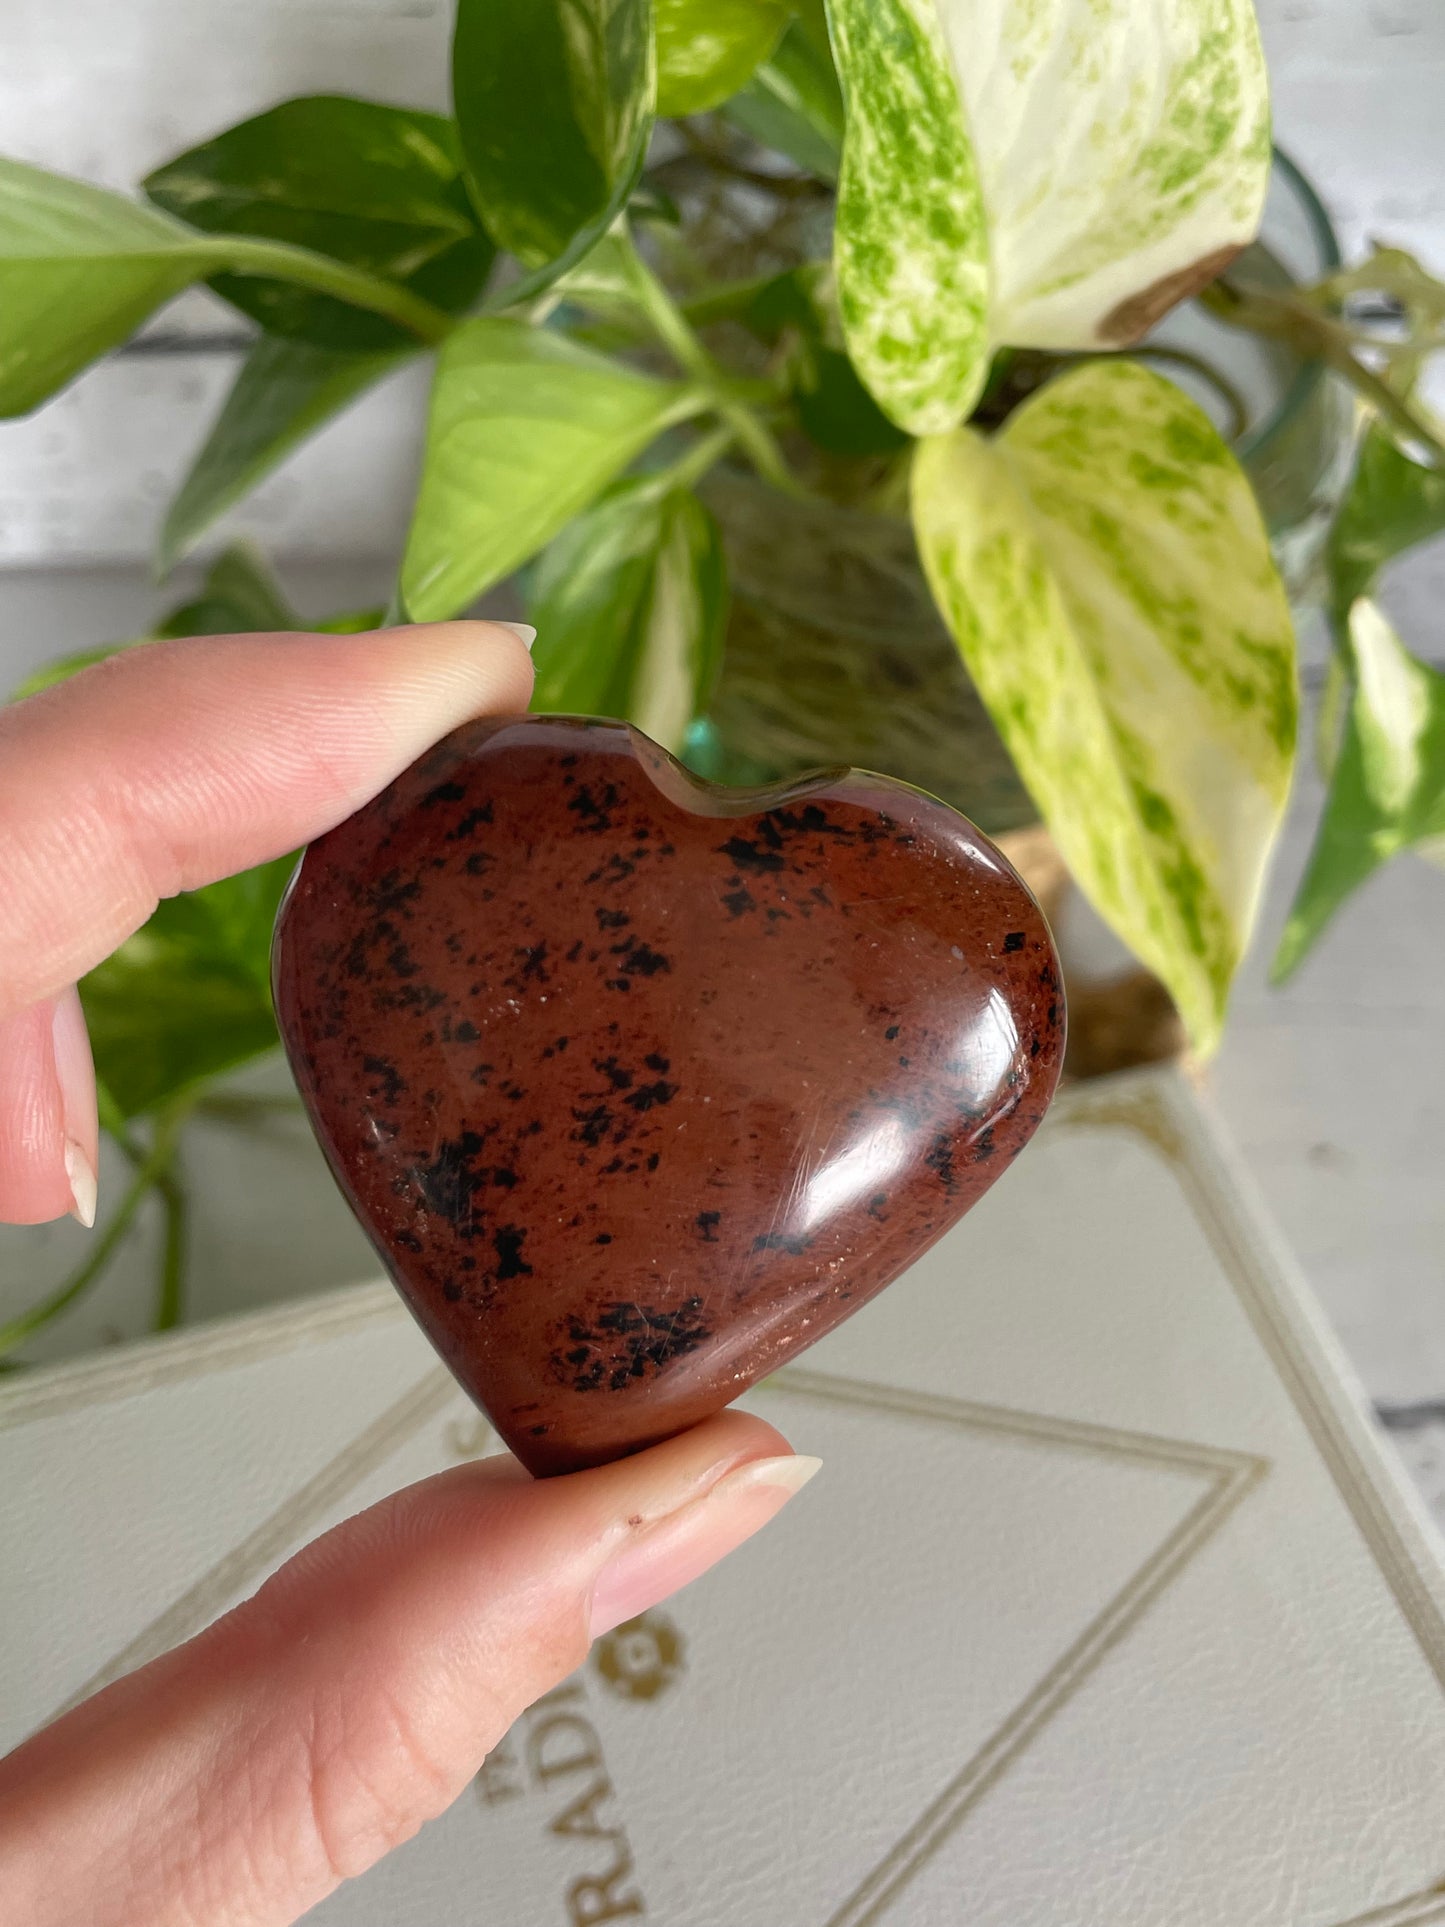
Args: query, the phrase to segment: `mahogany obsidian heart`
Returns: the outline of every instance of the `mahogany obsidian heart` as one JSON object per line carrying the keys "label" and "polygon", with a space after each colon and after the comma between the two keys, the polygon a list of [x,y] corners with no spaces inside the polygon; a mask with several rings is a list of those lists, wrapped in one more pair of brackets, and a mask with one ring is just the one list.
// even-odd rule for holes
{"label": "mahogany obsidian heart", "polygon": [[883,778],[837,770],[769,791],[722,790],[693,777],[641,734],[620,723],[539,717],[479,723],[460,730],[307,852],[278,921],[274,983],[280,1028],[313,1123],[340,1184],[425,1332],[522,1462],[543,1475],[603,1462],[663,1439],[716,1410],[825,1333],[891,1281],[969,1208],[1033,1134],[1057,1082],[1065,1030],[1057,961],[1044,918],[1010,865],[963,818],[928,796]]}

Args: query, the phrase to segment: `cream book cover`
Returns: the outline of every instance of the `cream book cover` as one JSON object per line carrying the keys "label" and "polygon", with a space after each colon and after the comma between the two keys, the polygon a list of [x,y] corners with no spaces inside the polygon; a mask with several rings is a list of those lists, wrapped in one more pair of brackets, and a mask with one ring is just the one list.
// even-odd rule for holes
{"label": "cream book cover", "polygon": [[[308,1916],[321,1927],[560,1927],[616,1920],[714,1927],[1398,1927],[1445,1920],[1445,1585],[1431,1528],[1377,1447],[1338,1357],[1182,1079],[1155,1072],[1073,1091],[994,1192],[901,1282],[748,1400],[826,1466],[778,1524],[669,1605],[599,1642],[582,1671],[523,1718],[459,1802],[398,1855]],[[386,1287],[368,1288],[30,1377],[0,1394],[0,1743],[10,1745],[62,1707],[207,1622],[316,1531],[392,1488],[494,1444]]]}

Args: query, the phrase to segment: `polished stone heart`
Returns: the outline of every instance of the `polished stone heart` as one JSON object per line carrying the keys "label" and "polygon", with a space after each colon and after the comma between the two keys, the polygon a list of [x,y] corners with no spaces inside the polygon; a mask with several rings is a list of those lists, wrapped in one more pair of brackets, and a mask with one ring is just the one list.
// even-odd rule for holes
{"label": "polished stone heart", "polygon": [[723,790],[694,778],[642,735],[619,723],[524,717],[460,730],[307,852],[278,923],[274,977],[279,1024],[312,1121],[340,1184],[424,1330],[513,1451],[536,1473],[556,1473],[622,1456],[697,1422],[837,1325],[907,1267],[983,1193],[1032,1135],[1056,1084],[1065,1032],[1057,960],[1043,916],[1008,863],[962,818],[934,799],[883,778],[835,770],[771,791]]}

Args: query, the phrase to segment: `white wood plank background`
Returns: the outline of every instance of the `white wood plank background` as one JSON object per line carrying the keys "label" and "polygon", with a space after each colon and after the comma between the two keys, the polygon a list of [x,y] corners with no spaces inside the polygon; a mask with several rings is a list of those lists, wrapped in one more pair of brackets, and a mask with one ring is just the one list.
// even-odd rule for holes
{"label": "white wood plank background", "polygon": [[[1309,843],[1319,787],[1304,773],[1277,866],[1264,945],[1241,985],[1228,1042],[1210,1078],[1217,1103],[1376,1399],[1401,1409],[1399,1439],[1445,1483],[1445,1425],[1431,1421],[1430,1402],[1445,1397],[1445,873],[1405,862],[1368,887],[1297,982],[1282,994],[1264,987],[1263,965]],[[184,144],[290,93],[333,87],[426,106],[444,101],[447,0],[254,0],[245,8],[160,0],[8,0],[0,26],[0,149],[122,187]],[[155,605],[143,568],[161,508],[227,383],[235,356],[203,345],[235,325],[221,305],[192,294],[154,325],[195,339],[195,352],[110,361],[28,422],[0,427],[0,685],[51,654],[137,630]],[[1261,0],[1260,14],[1273,70],[1277,137],[1319,184],[1351,253],[1373,235],[1403,243],[1445,268],[1445,0]],[[284,558],[301,604],[317,611],[379,594],[405,517],[420,416],[420,379],[404,373],[333,428],[232,520]],[[1399,570],[1387,598],[1415,648],[1445,661],[1445,546]],[[0,1233],[0,1313],[24,1300],[35,1278],[35,1243]],[[144,1317],[141,1300],[78,1317],[54,1337],[61,1350],[85,1346]],[[201,1309],[224,1310],[255,1289],[225,1265]],[[314,1245],[296,1276],[270,1267],[266,1295],[319,1283]]]}

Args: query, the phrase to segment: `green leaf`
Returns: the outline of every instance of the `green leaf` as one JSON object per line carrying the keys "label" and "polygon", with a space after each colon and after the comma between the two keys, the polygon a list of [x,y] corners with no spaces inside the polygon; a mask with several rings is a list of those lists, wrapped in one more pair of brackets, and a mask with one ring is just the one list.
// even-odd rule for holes
{"label": "green leaf", "polygon": [[896,453],[907,447],[910,438],[884,414],[860,379],[846,351],[838,321],[831,268],[820,262],[809,262],[762,282],[737,318],[769,342],[792,338],[785,362],[800,425],[812,441],[826,452],[845,457],[863,457]]}
{"label": "green leaf", "polygon": [[[283,596],[259,554],[247,544],[236,544],[221,554],[204,579],[200,594],[173,609],[149,635],[70,654],[38,669],[12,692],[11,700],[17,701],[67,680],[73,675],[140,643],[161,638],[305,628]],[[361,618],[340,618],[356,627],[378,626]],[[338,625],[318,625],[325,630]]]}
{"label": "green leaf", "polygon": [[495,239],[529,268],[570,265],[613,222],[641,171],[654,112],[655,68],[650,0],[459,0],[451,63],[454,104],[471,191]]}
{"label": "green leaf", "polygon": [[840,312],[853,363],[890,419],[913,435],[941,433],[968,415],[981,392],[988,364],[988,232],[974,152],[964,126],[947,49],[928,0],[831,0],[834,43],[847,101],[847,128],[838,193],[834,248]]}
{"label": "green leaf", "polygon": [[771,54],[792,14],[791,0],[653,0],[657,65],[657,112],[668,117],[703,113],[721,104],[746,84],[760,64]]}
{"label": "green leaf", "polygon": [[1056,380],[1024,404],[992,442],[967,429],[922,443],[914,465],[914,522],[931,587],[977,687],[1072,872],[1100,914],[1170,990],[1201,1053],[1218,1043],[1230,983],[1256,918],[1268,855],[1288,793],[1297,726],[1294,643],[1288,606],[1250,487],[1233,456],[1202,412],[1171,382],[1132,362],[1094,361]]}
{"label": "green leaf", "polygon": [[[461,177],[461,157],[454,125],[442,116],[343,96],[315,95],[286,101],[174,159],[147,177],[144,187],[153,203],[203,232],[242,235],[295,244],[398,282],[450,314],[465,309],[480,292],[494,259],[494,246],[478,225]],[[416,345],[413,336],[393,322],[277,280],[220,274],[211,285],[269,332],[333,349],[364,353]]]}
{"label": "green leaf", "polygon": [[287,855],[241,875],[162,902],[146,926],[82,981],[80,988],[98,1074],[125,1119],[154,1110],[209,1077],[242,1064],[275,1046],[277,1038],[269,991],[269,943],[276,913],[296,859]]}
{"label": "green leaf", "polygon": [[622,482],[563,531],[538,564],[529,598],[529,614],[539,631],[533,654],[538,676],[532,706],[539,711],[612,716],[627,719],[672,752],[680,750],[688,728],[707,700],[720,662],[727,597],[721,543],[711,518],[692,494],[668,486],[665,478],[645,477]]}
{"label": "green leaf", "polygon": [[76,652],[43,665],[15,686],[7,700],[17,702],[66,681],[83,670],[108,659],[122,650],[133,645],[132,640]]}
{"label": "green leaf", "polygon": [[158,567],[167,573],[224,511],[249,492],[313,434],[376,383],[407,361],[415,348],[364,354],[318,348],[302,343],[262,337],[250,351],[206,439],[171,504],[159,540]]}
{"label": "green leaf", "polygon": [[1332,607],[1337,623],[1344,626],[1356,601],[1371,592],[1382,566],[1409,548],[1445,530],[1445,472],[1423,466],[1402,453],[1387,430],[1375,419],[1363,437],[1352,481],[1332,527],[1327,554]]}
{"label": "green leaf", "polygon": [[1445,836],[1445,676],[1409,655],[1376,604],[1362,597],[1351,609],[1348,623],[1356,680],[1346,727],[1310,860],[1293,904],[1272,967],[1272,980],[1280,983],[1294,971],[1347,897],[1377,868],[1399,852],[1415,848],[1432,857],[1438,839]]}
{"label": "green leaf", "polygon": [[166,638],[294,630],[306,627],[288,602],[256,548],[242,541],[227,548],[208,569],[199,595],[174,608],[152,632],[156,638]]}
{"label": "green leaf", "polygon": [[452,617],[542,547],[662,430],[703,405],[691,390],[638,375],[557,335],[505,319],[484,318],[462,324],[442,349],[434,382],[418,500],[402,565],[401,590],[407,613],[418,622]]}
{"label": "green leaf", "polygon": [[725,105],[727,119],[755,140],[792,160],[800,168],[828,182],[837,181],[843,144],[844,116],[842,96],[826,35],[800,20],[791,24],[772,56],[759,70],[750,84]]}
{"label": "green leaf", "polygon": [[204,273],[213,255],[176,223],[125,198],[7,160],[0,160],[0,414],[26,414],[103,352],[127,338],[152,311]]}
{"label": "green leaf", "polygon": [[887,413],[913,433],[937,433],[962,419],[977,398],[988,357],[1002,345],[1075,351],[1136,341],[1172,306],[1210,281],[1258,229],[1270,163],[1267,82],[1251,0],[1156,0],[1145,16],[1123,0],[829,0],[835,47],[849,105],[836,243],[843,314],[856,365]]}
{"label": "green leaf", "polygon": [[0,415],[25,414],[74,377],[88,363],[129,337],[149,314],[189,284],[225,268],[285,278],[402,322],[425,340],[445,332],[446,317],[410,290],[289,244],[228,235],[202,236],[158,210],[109,192],[10,160],[0,159]]}

